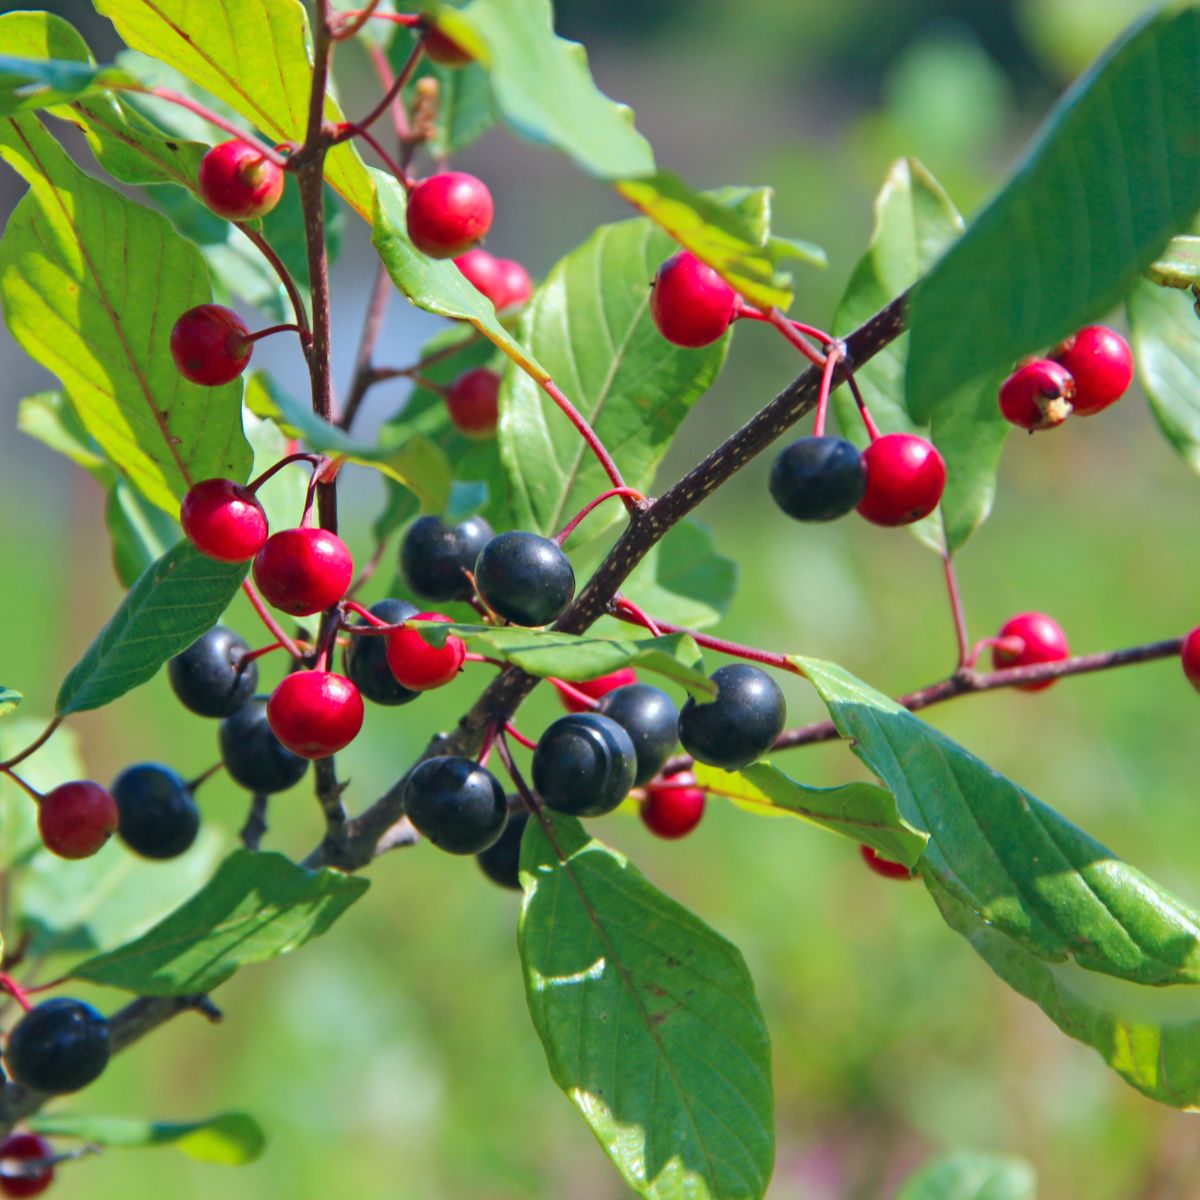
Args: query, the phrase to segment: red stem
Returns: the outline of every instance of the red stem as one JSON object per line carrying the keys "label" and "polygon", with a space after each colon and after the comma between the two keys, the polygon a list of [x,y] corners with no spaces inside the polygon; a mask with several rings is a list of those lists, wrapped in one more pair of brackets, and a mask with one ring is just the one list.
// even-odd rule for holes
{"label": "red stem", "polygon": [[368,114],[356,124],[360,134],[370,126],[387,110],[400,95],[411,78],[422,56],[424,49],[424,37],[420,36],[417,40],[407,60],[388,88],[383,97]]}
{"label": "red stem", "polygon": [[284,457],[246,485],[248,491],[254,493],[280,470],[291,463],[303,461],[311,464],[315,470],[324,461],[323,456],[309,452],[300,452]]}
{"label": "red stem", "polygon": [[28,1013],[33,1007],[22,988],[6,974],[0,974],[0,991],[10,994],[24,1012]]}
{"label": "red stem", "polygon": [[628,617],[624,618],[644,627],[655,637],[661,637],[664,629],[650,616],[634,602],[623,596],[617,596],[614,602],[628,613]]}
{"label": "red stem", "polygon": [[355,136],[360,137],[370,145],[383,161],[388,170],[395,176],[407,192],[411,192],[414,185],[412,180],[404,170],[381,145],[378,141],[367,129],[354,125],[347,125],[342,127],[347,135],[346,139],[339,136],[339,142]]}
{"label": "red stem", "polygon": [[613,497],[619,496],[630,498],[639,504],[645,500],[645,496],[635,489],[624,487],[608,489],[586,504],[553,539],[561,547],[573,531],[599,504]]}
{"label": "red stem", "polygon": [[[625,492],[629,491],[615,462],[589,424],[552,380],[553,379],[538,380],[540,385],[581,435],[601,465],[614,488]],[[625,495],[626,508],[632,512],[636,506],[629,497]]]}
{"label": "red stem", "polygon": [[952,558],[948,551],[943,556],[944,574],[952,611],[958,650],[958,665],[961,670],[973,664],[973,660],[961,592]]}
{"label": "red stem", "polygon": [[27,793],[35,803],[40,803],[42,799],[42,794],[35,789],[14,771],[11,767],[4,766],[0,768],[0,772],[7,776]]}
{"label": "red stem", "polygon": [[659,636],[663,633],[678,633],[688,635],[702,647],[797,674],[801,673],[798,667],[791,662],[788,656],[713,637],[688,628],[679,626],[649,617],[624,597],[618,597],[610,611],[613,616],[631,623],[642,625]]}
{"label": "red stem", "polygon": [[41,734],[30,745],[13,757],[0,764],[0,770],[8,770],[17,765],[33,754],[45,744],[62,723],[63,717],[55,717]]}
{"label": "red stem", "polygon": [[239,223],[238,227],[260,251],[277,274],[287,294],[295,315],[297,324],[301,330],[301,340],[305,343],[311,340],[311,330],[305,304],[295,280],[266,238],[258,231],[243,223]]}
{"label": "red stem", "polygon": [[524,735],[510,722],[506,722],[504,726],[505,732],[526,749],[535,750],[538,744],[531,740]]}
{"label": "red stem", "polygon": [[340,18],[347,23],[331,30],[331,38],[335,41],[346,40],[356,35],[365,25],[368,20],[377,15],[375,11],[381,0],[370,0],[366,8],[342,13]]}
{"label": "red stem", "polygon": [[599,703],[597,699],[588,695],[565,681],[554,677],[548,677],[547,681],[571,700],[590,709],[598,708]]}
{"label": "red stem", "polygon": [[861,418],[872,442],[878,439],[881,435],[881,431],[871,416],[864,397],[855,378],[848,365],[845,365],[843,371],[848,386],[854,398]]}
{"label": "red stem", "polygon": [[[387,623],[363,606],[352,600],[343,600],[343,608],[361,616],[369,625],[381,629],[389,628]],[[354,629],[358,627],[343,625],[344,628]]]}
{"label": "red stem", "polygon": [[[394,77],[386,54],[376,45],[368,45],[368,53],[383,89],[390,91]],[[410,136],[408,117],[401,95],[397,94],[394,99],[391,108],[393,123],[397,139],[404,144]]]}
{"label": "red stem", "polygon": [[242,340],[244,344],[253,344],[269,336],[283,332],[296,332],[303,341],[308,331],[296,323],[283,323],[264,328],[248,335]]}
{"label": "red stem", "polygon": [[242,588],[256,612],[268,630],[295,660],[303,658],[303,654],[292,639],[285,633],[272,616],[251,581],[248,579],[243,581]]}
{"label": "red stem", "polygon": [[832,385],[833,376],[843,353],[835,346],[827,354],[822,372],[813,432],[814,437],[820,437],[824,436],[829,401]]}

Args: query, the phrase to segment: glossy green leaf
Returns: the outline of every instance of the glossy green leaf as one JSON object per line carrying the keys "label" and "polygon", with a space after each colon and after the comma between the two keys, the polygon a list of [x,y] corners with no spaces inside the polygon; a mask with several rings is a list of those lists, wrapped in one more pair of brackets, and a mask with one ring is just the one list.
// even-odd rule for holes
{"label": "glossy green leaf", "polygon": [[671,529],[642,560],[621,586],[622,594],[662,621],[695,629],[715,625],[728,611],[737,589],[738,567],[736,562],[717,553],[712,536],[704,526],[694,521],[686,520]]}
{"label": "glossy green leaf", "polygon": [[246,1165],[260,1158],[266,1147],[266,1135],[255,1118],[244,1112],[226,1112],[203,1120],[188,1122],[156,1122],[120,1117],[100,1117],[72,1114],[39,1115],[28,1124],[33,1131],[52,1138],[78,1138],[91,1144],[118,1149],[134,1149],[170,1145],[195,1161],[220,1165]]}
{"label": "glossy green leaf", "polygon": [[105,509],[105,520],[111,537],[114,568],[118,579],[124,588],[131,588],[142,574],[178,542],[182,534],[177,521],[141,498],[132,488],[118,480],[109,491]]}
{"label": "glossy green leaf", "polygon": [[152,677],[168,659],[185,649],[216,623],[236,593],[248,569],[248,563],[227,564],[208,558],[183,540],[146,571],[125,597],[115,614],[63,682],[55,705],[59,716],[103,706]]}
{"label": "glossy green leaf", "polygon": [[4,716],[15,710],[23,700],[23,694],[13,689],[0,685],[0,716]]}
{"label": "glossy green leaf", "polygon": [[[659,334],[649,314],[649,283],[659,262],[672,251],[670,240],[647,221],[637,219],[602,227],[555,266],[526,309],[521,322],[521,338],[592,427],[612,455],[629,486],[646,491],[681,422],[718,373],[726,353],[728,338],[698,351],[673,346]],[[510,371],[505,376],[500,405],[500,449],[511,483],[516,524],[546,534],[555,533],[584,504],[610,486],[606,475],[572,424],[529,376]],[[589,518],[589,529],[595,533],[622,516],[620,503]]]}
{"label": "glossy green leaf", "polygon": [[961,1151],[939,1158],[921,1168],[905,1182],[894,1200],[1037,1200],[1037,1180],[1033,1167],[1023,1159],[989,1154]]}
{"label": "glossy green leaf", "polygon": [[116,950],[89,959],[75,967],[70,976],[147,995],[182,995],[211,990],[244,965],[266,961],[292,951],[323,933],[367,890],[368,880],[325,869],[310,872],[280,854],[237,850],[226,859],[206,886],[140,938]]}
{"label": "glossy green leaf", "polygon": [[0,116],[52,107],[106,90],[114,86],[131,82],[126,73],[113,66],[99,66],[71,61],[27,59],[0,53]]}
{"label": "glossy green leaf", "polygon": [[1175,2],[1142,18],[1059,102],[1013,177],[915,291],[911,307],[912,340],[907,382],[910,411],[920,420],[953,403],[960,386],[1008,370],[1020,356],[1057,341],[1114,307],[1139,273],[1159,255],[1171,236],[1188,229],[1200,205],[1200,157],[1195,153],[1196,113],[1200,108],[1200,7]]}
{"label": "glossy green leaf", "polygon": [[1146,274],[1154,282],[1164,287],[1177,288],[1189,288],[1200,285],[1200,236],[1185,235],[1171,239],[1166,248],[1147,269]]}
{"label": "glossy green leaf", "polygon": [[627,1184],[637,1195],[657,1200],[751,1200],[765,1194],[774,1158],[773,1104],[768,1036],[747,969],[738,949],[651,885],[624,856],[588,836],[573,818],[548,815],[553,840],[531,820],[522,847],[521,876],[525,892],[518,937],[530,1011],[556,1083],[578,1109]]}
{"label": "glossy green leaf", "polygon": [[245,479],[251,454],[240,425],[239,383],[217,388],[200,387],[181,378],[169,351],[169,327],[178,313],[211,299],[205,266],[198,252],[162,218],[89,177],[77,168],[35,117],[0,118],[0,154],[30,182],[30,192],[19,203],[0,242],[0,301],[14,338],[36,360],[59,376],[80,421],[111,461],[148,500],[173,514],[190,481],[216,476]]}

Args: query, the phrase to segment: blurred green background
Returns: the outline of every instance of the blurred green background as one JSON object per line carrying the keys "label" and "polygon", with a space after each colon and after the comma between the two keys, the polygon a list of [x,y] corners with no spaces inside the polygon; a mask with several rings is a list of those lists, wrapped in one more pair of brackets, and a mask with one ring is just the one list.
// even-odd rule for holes
{"label": "blurred green background", "polygon": [[[100,1083],[62,1108],[182,1119],[233,1106],[255,1112],[272,1136],[266,1157],[242,1171],[197,1165],[170,1151],[114,1152],[62,1174],[56,1195],[104,1200],[200,1196],[444,1200],[604,1199],[625,1193],[566,1099],[552,1085],[525,1009],[514,945],[517,899],[489,885],[472,865],[424,847],[383,858],[372,869],[373,891],[328,937],[293,958],[243,972],[217,996],[227,1015],[219,1029],[185,1016],[115,1063]],[[1043,1195],[1058,1200],[1193,1200],[1200,1195],[1200,1144],[1193,1118],[1146,1102],[996,979],[940,919],[919,885],[892,885],[865,872],[853,845],[795,822],[764,823],[715,801],[697,833],[679,845],[657,842],[621,813],[597,826],[657,883],[742,947],[753,971],[774,1041],[779,1152],[771,1200],[854,1200],[891,1196],[897,1181],[936,1150],[957,1145],[1014,1152],[1037,1163]],[[1133,0],[844,0],[833,6],[802,0],[559,0],[559,30],[586,40],[600,85],[634,107],[662,162],[701,185],[773,184],[779,230],[825,244],[831,269],[801,272],[795,316],[825,324],[871,228],[871,201],[893,156],[919,156],[968,213],[987,195],[1062,87],[1143,5]],[[996,513],[960,558],[970,630],[980,638],[1024,608],[1053,612],[1082,652],[1175,635],[1197,623],[1196,481],[1159,436],[1138,394],[1101,418],[1006,447]],[[1189,900],[1200,901],[1192,857],[1200,848],[1195,795],[1197,698],[1171,661],[1070,681],[1039,695],[993,694],[933,710],[929,719]],[[900,692],[945,675],[955,646],[937,559],[904,534],[849,519],[832,528],[799,528],[769,503],[764,460],[753,464],[699,513],[742,570],[738,601],[721,632],[754,643],[838,660],[882,689]],[[2,439],[3,682],[26,692],[25,714],[47,713],[62,676],[117,603],[98,489],[81,473],[14,431]],[[460,160],[491,183],[499,212],[489,246],[542,272],[600,222],[625,215],[617,202],[558,158],[494,131]],[[153,758],[195,775],[216,760],[216,728],[179,710],[162,677],[104,711],[73,721],[89,773],[105,781],[130,761]],[[660,478],[668,483],[797,373],[797,358],[765,329],[743,328],[719,384],[697,406]],[[402,710],[370,710],[365,734],[343,757],[354,807],[372,800],[475,695],[477,676]],[[370,275],[369,247],[359,230],[334,272],[338,368],[346,379]],[[301,853],[318,837],[317,811],[304,786],[272,803],[270,844]],[[399,302],[390,313],[380,359],[406,363],[437,323]],[[799,751],[786,765],[806,782],[839,783],[859,770],[844,748]],[[246,801],[221,777],[200,792],[206,819],[231,844]],[[10,431],[18,398],[47,382],[0,331]],[[352,482],[344,526],[363,555],[380,496],[373,479]],[[47,6],[79,24],[102,59],[114,51],[112,31],[77,0]],[[799,682],[788,689],[793,724],[820,716],[814,697]],[[389,384],[368,402],[367,424],[393,412],[405,393]],[[272,347],[260,359],[300,387],[291,347]],[[557,709],[539,694],[518,719],[534,735]],[[340,64],[347,89],[366,78],[349,48]],[[7,215],[20,190],[5,171],[0,206]],[[257,637],[245,610],[233,622]]]}

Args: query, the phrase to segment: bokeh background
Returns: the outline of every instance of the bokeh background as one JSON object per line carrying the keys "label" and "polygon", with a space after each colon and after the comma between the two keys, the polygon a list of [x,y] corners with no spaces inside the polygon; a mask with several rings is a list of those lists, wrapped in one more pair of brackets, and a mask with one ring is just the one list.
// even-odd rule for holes
{"label": "bokeh background", "polygon": [[[227,1018],[218,1029],[186,1016],[115,1062],[101,1082],[64,1109],[182,1119],[234,1106],[256,1113],[271,1133],[267,1155],[241,1171],[198,1165],[169,1150],[112,1153],[62,1173],[57,1195],[103,1200],[209,1197],[606,1200],[625,1193],[571,1107],[551,1083],[525,1008],[514,943],[517,899],[489,885],[472,864],[420,847],[377,862],[371,892],[327,937],[292,958],[245,971],[218,994]],[[1146,1102],[999,981],[942,922],[919,885],[892,885],[865,872],[853,845],[796,822],[762,822],[715,801],[697,833],[679,845],[658,842],[623,814],[604,820],[601,836],[628,852],[651,878],[743,948],[773,1035],[779,1151],[771,1200],[862,1200],[889,1196],[905,1173],[940,1149],[961,1146],[1022,1154],[1038,1165],[1043,1195],[1060,1200],[1192,1200],[1200,1195],[1200,1133],[1193,1118]],[[586,40],[599,83],[635,109],[662,162],[703,186],[766,182],[776,188],[777,229],[827,246],[828,271],[801,270],[795,315],[825,324],[871,228],[871,200],[895,155],[919,156],[968,213],[984,199],[1065,84],[1143,5],[1135,0],[742,0],[558,0],[560,32]],[[1196,480],[1158,434],[1139,394],[1098,419],[1007,445],[996,512],[959,560],[968,616],[976,638],[1029,607],[1054,613],[1080,652],[1173,636],[1197,623]],[[1197,698],[1172,662],[1068,681],[1041,695],[991,694],[932,711],[934,722],[1192,902],[1198,901]],[[733,638],[838,660],[883,690],[903,691],[946,674],[955,649],[938,560],[905,534],[847,520],[827,529],[795,526],[768,501],[764,460],[753,464],[698,513],[741,569],[739,596],[722,630]],[[1,439],[0,679],[26,693],[25,715],[46,714],[61,678],[118,602],[97,486],[12,427],[18,399],[48,382],[0,330],[6,433]],[[490,183],[498,201],[491,249],[524,259],[538,275],[600,223],[627,215],[613,198],[559,158],[494,131],[460,160]],[[105,781],[130,761],[156,758],[196,775],[216,759],[215,727],[181,711],[161,677],[104,711],[71,722],[90,774]],[[765,329],[739,329],[725,374],[695,409],[660,478],[668,483],[798,372],[797,358]],[[468,679],[403,710],[371,710],[364,736],[344,756],[354,806],[371,800],[475,694]],[[363,230],[352,230],[334,276],[338,378],[346,379],[372,267]],[[303,788],[273,802],[271,844],[302,853],[319,833],[316,808]],[[407,363],[437,323],[397,301],[382,338],[381,362]],[[200,795],[213,838],[231,845],[246,799],[219,776]],[[813,784],[843,782],[859,769],[843,748],[799,751],[787,766]],[[353,484],[344,526],[360,554],[381,497],[373,479]],[[81,0],[47,5],[82,27],[101,60],[116,51],[112,30]],[[301,387],[292,346],[278,345],[256,357]],[[373,393],[364,422],[380,421],[403,404],[403,386]],[[800,683],[788,688],[793,723],[821,715]],[[556,709],[538,695],[519,720],[535,734]],[[7,215],[21,190],[9,171],[0,172],[0,208]],[[347,49],[340,64],[349,93],[367,75]]]}

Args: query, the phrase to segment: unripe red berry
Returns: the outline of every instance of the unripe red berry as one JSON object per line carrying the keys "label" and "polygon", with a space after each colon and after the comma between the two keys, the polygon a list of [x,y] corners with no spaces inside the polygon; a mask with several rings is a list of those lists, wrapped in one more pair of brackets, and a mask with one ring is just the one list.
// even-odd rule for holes
{"label": "unripe red berry", "polygon": [[[401,685],[415,691],[429,690],[445,685],[456,677],[465,660],[466,648],[464,641],[453,635],[447,636],[444,647],[438,648],[425,641],[418,629],[403,629],[388,635],[387,660],[394,676]],[[434,613],[421,613],[410,619],[453,623],[448,616]]]}
{"label": "unripe red berry", "polygon": [[358,735],[364,721],[364,703],[357,688],[348,678],[326,671],[311,670],[290,673],[277,687],[267,702],[266,711],[268,723],[279,742],[294,753],[308,759],[324,758],[344,748]]}
{"label": "unripe red berry", "polygon": [[[993,664],[998,669],[1027,666],[1064,660],[1069,657],[1069,647],[1065,631],[1050,617],[1042,613],[1026,612],[1011,618],[999,631],[997,638],[1011,640],[1012,646],[995,645],[992,649]],[[1019,689],[1032,692],[1045,689],[1055,681],[1050,679],[1017,685]]]}
{"label": "unripe red berry", "polygon": [[1029,431],[1048,429],[1061,424],[1072,413],[1075,384],[1069,371],[1057,362],[1047,359],[1035,359],[1020,366],[1002,385],[999,392],[999,406],[1004,417],[1012,424]]}
{"label": "unripe red berry", "polygon": [[870,870],[881,877],[893,880],[909,880],[914,877],[911,871],[901,863],[882,857],[872,847],[865,845],[860,845],[860,854],[864,862]]}
{"label": "unripe red berry", "polygon": [[248,340],[249,330],[238,315],[229,308],[215,304],[202,304],[186,311],[177,319],[170,336],[170,350],[180,373],[191,382],[210,387],[219,386],[230,382],[242,372],[250,360],[253,344]]}
{"label": "unripe red berry", "polygon": [[525,304],[533,294],[533,282],[527,270],[520,262],[510,259],[499,259],[497,263],[499,270],[499,295],[493,300],[497,311]]}
{"label": "unripe red berry", "polygon": [[866,469],[866,491],[856,510],[867,520],[880,526],[898,526],[912,523],[928,515],[937,507],[945,487],[947,471],[941,455],[929,441],[915,435],[895,433],[876,438],[863,452],[863,462]]}
{"label": "unripe red berry", "polygon": [[660,333],[673,344],[697,349],[714,342],[724,334],[734,317],[737,299],[736,291],[711,267],[686,250],[681,250],[662,263],[656,272],[650,303],[651,315]]}
{"label": "unripe red berry", "polygon": [[1127,342],[1113,330],[1101,325],[1084,327],[1056,348],[1052,355],[1074,378],[1076,389],[1074,411],[1076,415],[1088,416],[1099,412],[1120,398],[1131,384],[1134,371],[1133,353]]}
{"label": "unripe red berry", "polygon": [[408,198],[407,227],[410,239],[419,250],[433,258],[453,258],[463,254],[487,234],[493,219],[493,201],[486,184],[471,174],[451,171],[431,176],[416,185]]}
{"label": "unripe red berry", "polygon": [[666,839],[675,839],[690,833],[698,824],[703,816],[706,802],[705,792],[697,786],[694,774],[690,772],[681,772],[664,779],[653,780],[646,786],[646,796],[639,809],[644,825],[657,836]]}
{"label": "unripe red berry", "polygon": [[426,29],[424,36],[424,46],[425,52],[431,61],[445,67],[454,68],[462,67],[474,61],[473,56],[447,35],[436,28]]}
{"label": "unripe red berry", "polygon": [[466,279],[497,308],[501,307],[499,300],[502,293],[502,273],[499,261],[487,251],[480,248],[474,248],[455,258],[454,263]]}
{"label": "unripe red berry", "polygon": [[[0,1144],[0,1160],[12,1160],[18,1162],[46,1161],[54,1157],[53,1147],[45,1138],[31,1133],[11,1133]],[[12,1176],[0,1177],[0,1194],[6,1197],[33,1197],[45,1191],[53,1181],[55,1172],[53,1166],[47,1166],[35,1174],[20,1177]]]}
{"label": "unripe red berry", "polygon": [[498,398],[501,382],[500,374],[487,368],[480,367],[467,370],[456,379],[447,392],[446,403],[452,423],[463,433],[471,437],[489,437],[495,433],[498,420]]}
{"label": "unripe red berry", "polygon": [[180,518],[184,533],[196,548],[209,557],[226,562],[243,562],[253,558],[262,548],[268,537],[267,517],[259,501],[247,487],[226,479],[209,479],[193,485],[186,494],[181,505]]}
{"label": "unripe red berry", "polygon": [[274,607],[295,616],[307,616],[325,610],[343,598],[352,580],[353,562],[348,548],[336,535],[323,529],[301,527],[282,531],[271,536],[254,558],[253,571],[254,579],[263,595]]}
{"label": "unripe red berry", "polygon": [[64,859],[80,859],[89,857],[98,852],[115,832],[119,819],[118,808],[111,794],[97,783],[90,781],[75,781],[60,785],[43,796],[38,806],[38,827],[42,842],[49,851]]}
{"label": "unripe red berry", "polygon": [[199,190],[206,204],[218,215],[232,221],[248,221],[265,216],[277,205],[284,191],[285,175],[279,166],[264,157],[258,149],[238,138],[216,145],[203,156],[198,173]]}
{"label": "unripe red berry", "polygon": [[[619,688],[638,683],[634,668],[627,667],[593,679],[570,684],[574,689],[596,700]],[[591,711],[590,707],[577,700],[562,690],[558,692],[560,701],[569,712],[582,712]]]}
{"label": "unripe red berry", "polygon": [[1200,692],[1200,628],[1195,628],[1185,636],[1181,652],[1181,665],[1188,680],[1196,690]]}

